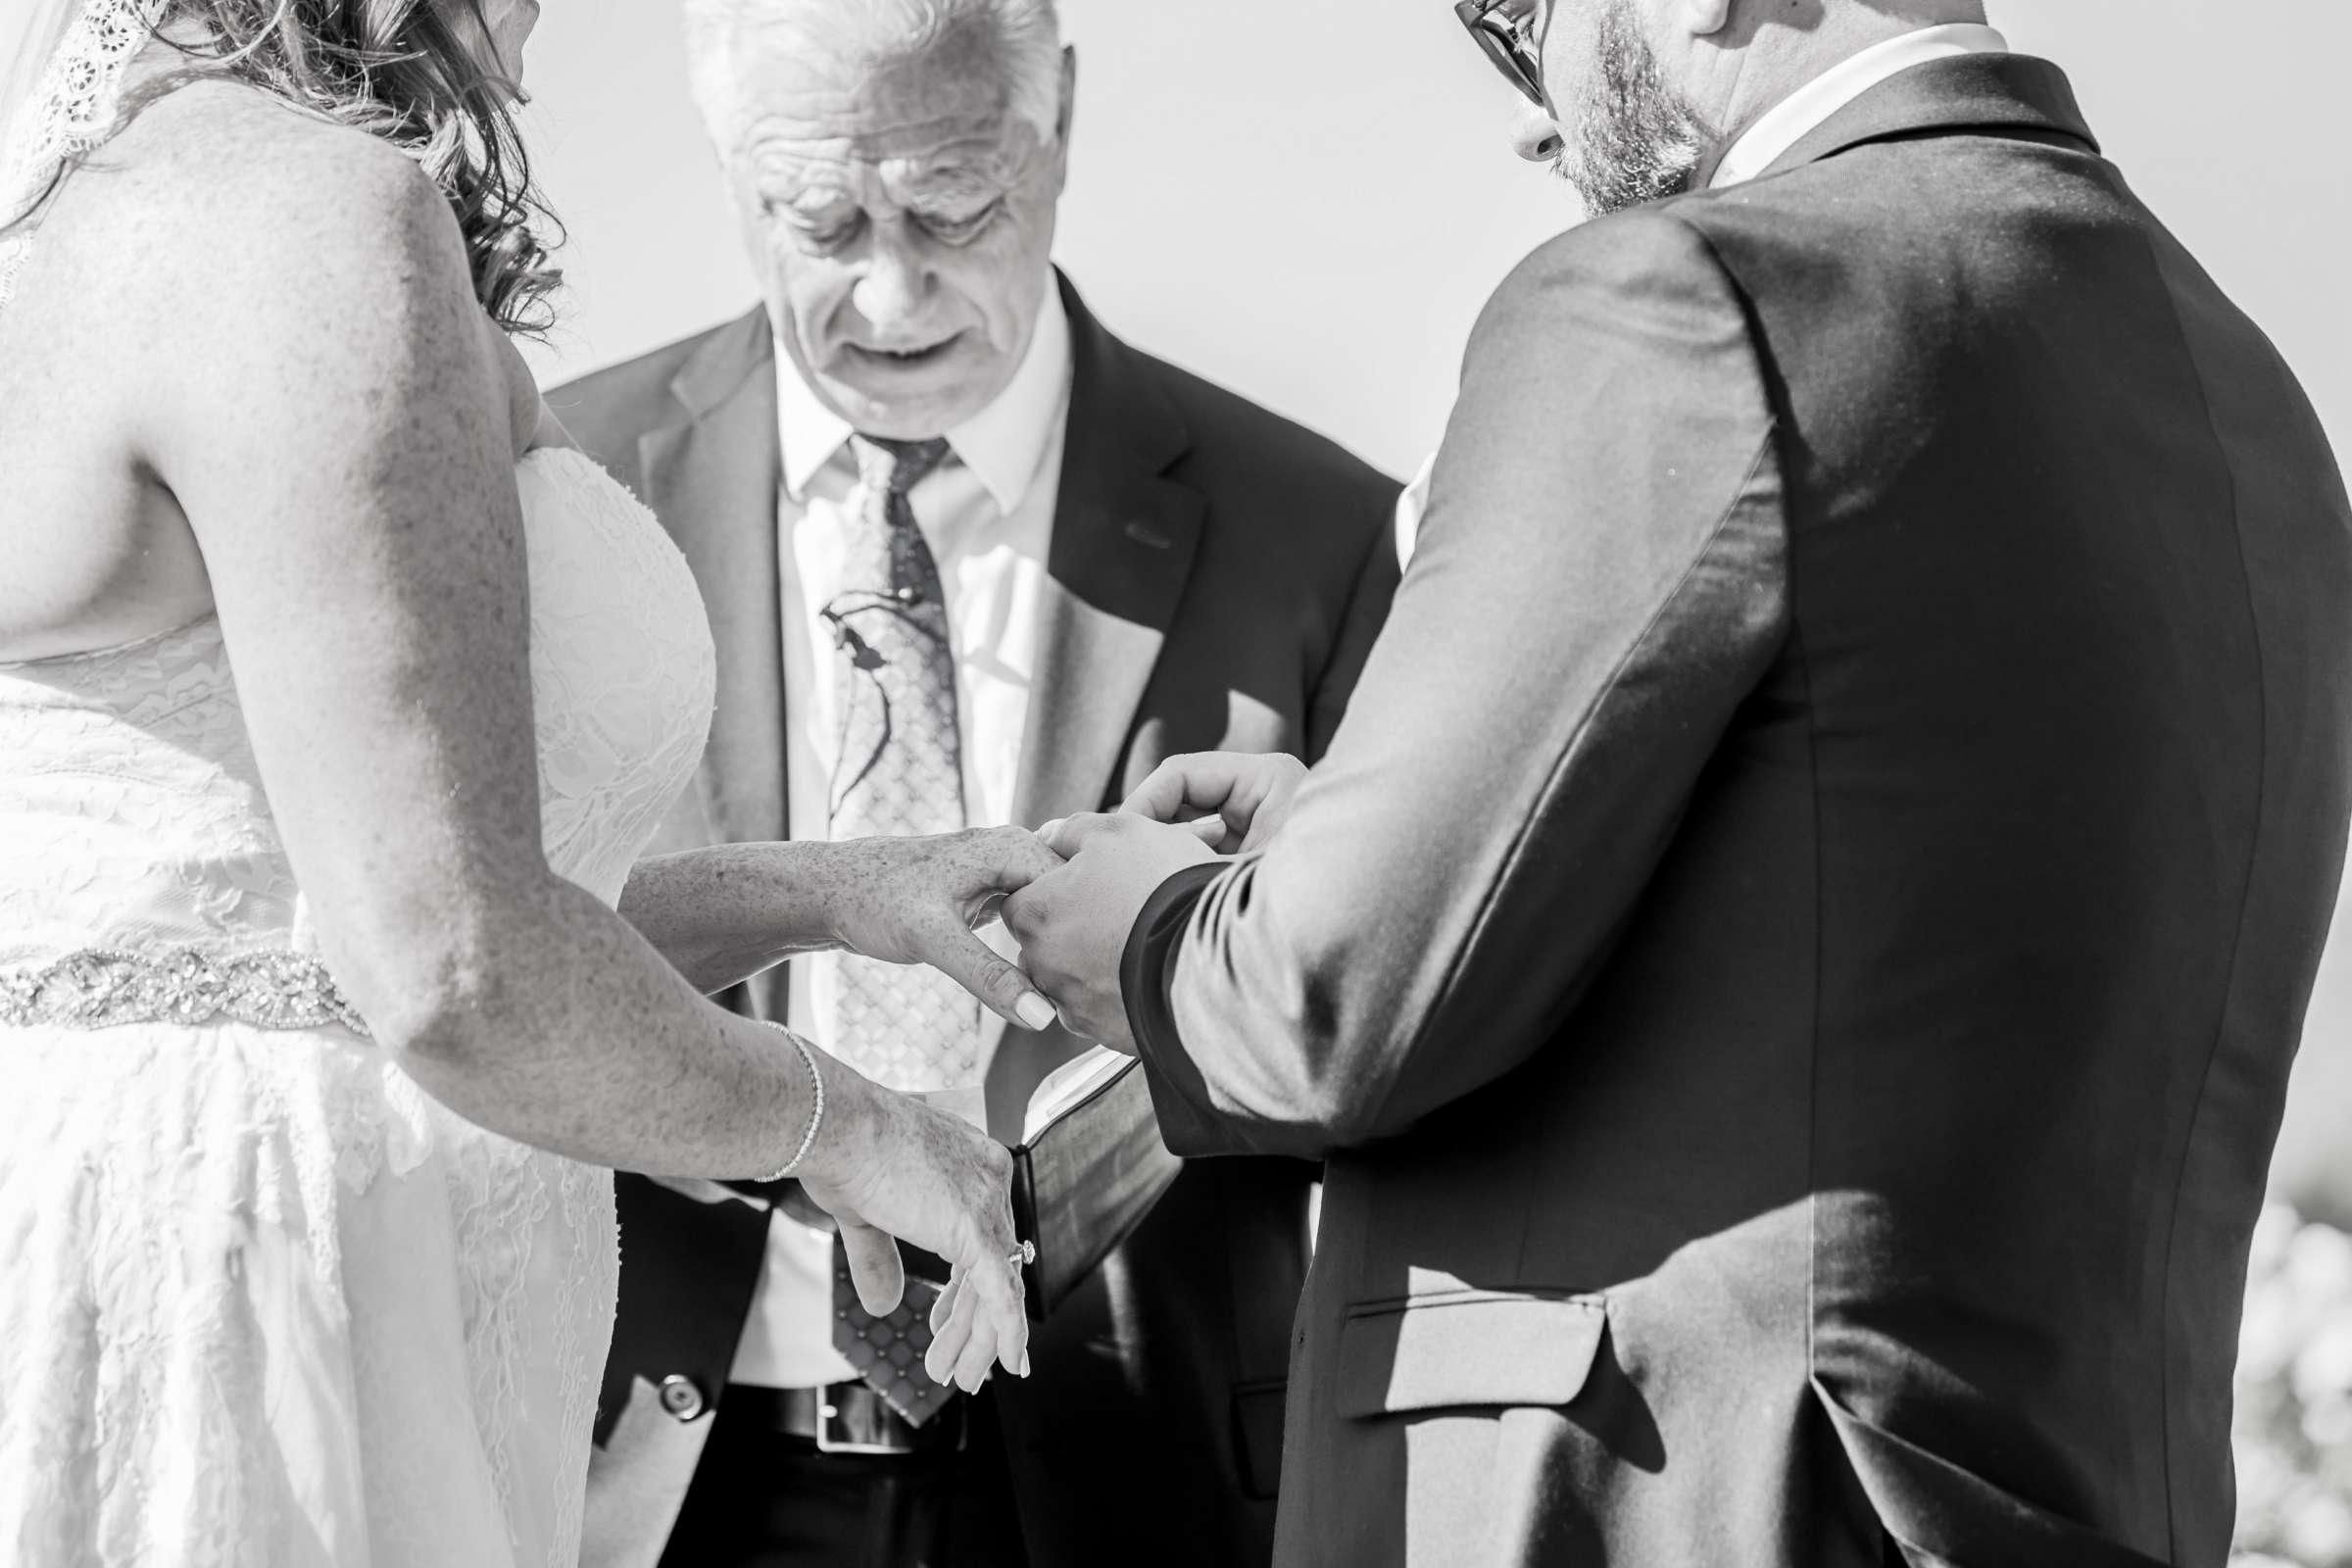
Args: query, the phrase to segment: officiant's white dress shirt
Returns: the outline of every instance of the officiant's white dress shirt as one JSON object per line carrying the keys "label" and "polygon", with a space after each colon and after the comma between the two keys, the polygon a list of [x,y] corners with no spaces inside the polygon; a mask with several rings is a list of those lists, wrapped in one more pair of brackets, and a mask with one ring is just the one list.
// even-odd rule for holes
{"label": "officiant's white dress shirt", "polygon": [[[2011,52],[2004,36],[1991,26],[1950,23],[1917,29],[1862,50],[1804,84],[1764,115],[1735,141],[1711,177],[1709,188],[1721,188],[1755,178],[1805,136],[1871,88],[1901,72],[1929,61],[1968,54]],[[1408,567],[1415,546],[1436,456],[1431,455],[1397,502],[1396,528],[1400,562]]]}
{"label": "officiant's white dress shirt", "polygon": [[[968,422],[946,431],[953,457],[914,487],[908,498],[945,588],[957,678],[958,720],[967,826],[1010,823],[1041,632],[1071,382],[1070,329],[1052,281],[1030,346],[1004,392]],[[848,443],[853,428],[816,399],[780,347],[776,356],[783,474],[777,521],[786,716],[787,811],[791,838],[825,840],[837,735],[836,651],[820,612],[839,591],[849,533],[860,519],[858,466]],[[779,1211],[770,1222],[765,1266],[731,1374],[732,1381],[778,1388],[805,1388],[851,1380],[857,1373],[832,1346],[831,1233],[811,1230]],[[789,1026],[823,1049],[837,963],[832,955],[792,959]],[[984,1064],[1003,1034],[1003,1020],[982,1010]]]}

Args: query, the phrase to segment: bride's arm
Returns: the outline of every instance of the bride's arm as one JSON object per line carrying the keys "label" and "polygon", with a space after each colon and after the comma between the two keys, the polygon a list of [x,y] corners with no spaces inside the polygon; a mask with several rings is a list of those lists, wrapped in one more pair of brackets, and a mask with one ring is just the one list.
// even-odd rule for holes
{"label": "bride's arm", "polygon": [[716,994],[792,956],[845,946],[830,924],[832,913],[809,876],[808,852],[831,850],[835,846],[804,843],[754,843],[686,851],[645,858],[635,865],[618,905],[621,915],[703,994]]}
{"label": "bride's arm", "polygon": [[[229,181],[176,180],[154,216],[170,280],[130,301],[143,404],[130,414],[146,462],[179,501],[203,549],[258,764],[328,962],[386,1051],[432,1095],[485,1128],[585,1160],[656,1172],[740,1177],[768,1175],[793,1156],[813,1114],[810,1075],[790,1040],[709,1004],[619,916],[549,869],[541,846],[527,651],[525,564],[507,404],[493,331],[473,305],[464,251],[444,201],[409,163],[378,143],[271,113],[247,146],[203,149],[240,172]],[[1013,1245],[1002,1151],[826,1060],[823,1130],[802,1170],[820,1200],[942,1253],[977,1280],[987,1319],[956,1372],[1026,1336],[1004,1257]]]}
{"label": "bride's arm", "polygon": [[[1058,858],[1026,830],[1007,826],[925,839],[740,844],[652,857],[636,865],[620,903],[621,914],[701,991],[713,994],[796,955],[842,948],[903,962],[920,956],[983,995],[1003,994],[1004,961],[969,931],[992,914],[1012,868],[1027,877],[1057,865]],[[1052,1004],[1023,985],[1004,1012],[1033,1030],[1054,1022]]]}

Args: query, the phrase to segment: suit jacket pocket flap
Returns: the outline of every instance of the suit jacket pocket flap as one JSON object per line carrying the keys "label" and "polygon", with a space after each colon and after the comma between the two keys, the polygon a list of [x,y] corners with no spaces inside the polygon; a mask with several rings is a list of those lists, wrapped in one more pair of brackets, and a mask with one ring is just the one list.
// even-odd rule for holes
{"label": "suit jacket pocket flap", "polygon": [[1535,1406],[1566,1404],[1580,1394],[1606,1326],[1606,1304],[1600,1297],[1465,1291],[1352,1307],[1342,1329],[1338,1370],[1340,1414],[1351,1418],[1457,1406]]}

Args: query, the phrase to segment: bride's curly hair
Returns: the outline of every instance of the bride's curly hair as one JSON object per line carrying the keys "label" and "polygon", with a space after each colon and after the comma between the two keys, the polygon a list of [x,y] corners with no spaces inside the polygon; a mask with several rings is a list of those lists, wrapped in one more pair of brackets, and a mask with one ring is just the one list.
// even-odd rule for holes
{"label": "bride's curly hair", "polygon": [[169,0],[153,30],[189,58],[187,68],[165,72],[125,98],[124,122],[148,103],[191,80],[224,76],[248,83],[296,105],[392,143],[414,158],[446,195],[465,238],[476,297],[493,319],[510,333],[538,334],[554,323],[549,297],[562,281],[536,229],[556,224],[534,186],[506,88],[459,33],[452,14],[468,12],[485,49],[491,33],[479,0]]}

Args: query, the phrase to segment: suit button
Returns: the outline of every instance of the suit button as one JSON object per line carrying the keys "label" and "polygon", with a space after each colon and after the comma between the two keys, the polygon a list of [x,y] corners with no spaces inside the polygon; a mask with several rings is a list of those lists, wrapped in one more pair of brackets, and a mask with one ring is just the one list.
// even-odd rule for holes
{"label": "suit button", "polygon": [[659,1388],[660,1400],[663,1409],[680,1423],[692,1423],[706,1413],[707,1401],[699,1387],[688,1377],[673,1374],[663,1379]]}

